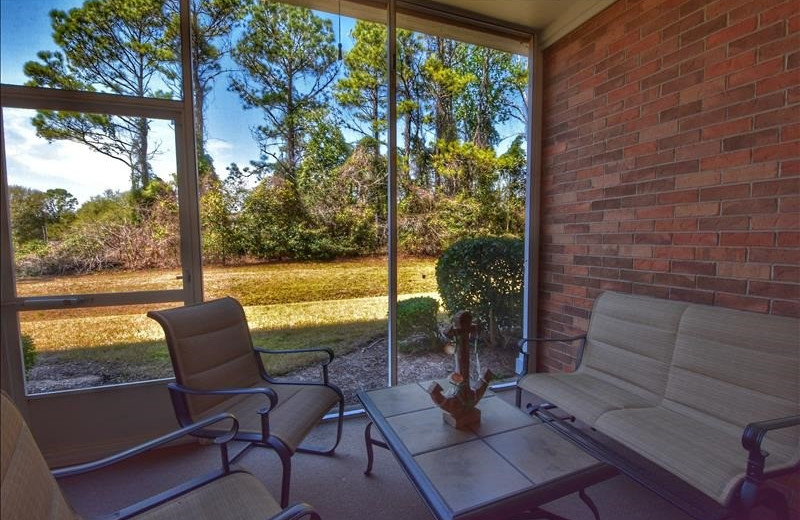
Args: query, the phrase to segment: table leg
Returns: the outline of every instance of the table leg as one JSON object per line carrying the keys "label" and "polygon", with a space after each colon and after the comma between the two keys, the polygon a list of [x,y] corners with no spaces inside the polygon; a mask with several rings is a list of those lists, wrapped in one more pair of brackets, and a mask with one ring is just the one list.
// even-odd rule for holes
{"label": "table leg", "polygon": [[367,467],[365,471],[365,475],[369,475],[371,473],[374,459],[373,444],[383,448],[388,449],[388,445],[384,442],[373,439],[371,435],[371,429],[373,425],[372,420],[366,426],[364,435],[367,454],[368,460]]}

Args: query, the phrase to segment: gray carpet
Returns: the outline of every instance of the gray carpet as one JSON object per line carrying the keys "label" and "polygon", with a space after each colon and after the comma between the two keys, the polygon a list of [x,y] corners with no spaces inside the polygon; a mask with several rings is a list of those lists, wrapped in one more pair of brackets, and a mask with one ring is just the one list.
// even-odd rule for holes
{"label": "gray carpet", "polygon": [[[294,456],[291,502],[308,502],[316,507],[324,520],[369,520],[377,518],[388,520],[427,520],[433,517],[389,451],[377,448],[372,476],[363,475],[366,462],[363,434],[367,419],[361,417],[346,420],[342,442],[332,458],[299,453]],[[91,474],[62,480],[61,484],[69,500],[80,514],[91,516],[110,512],[219,466],[217,448],[186,444],[161,450]],[[689,518],[656,496],[625,477],[619,476],[586,490],[597,504],[603,520],[685,520]],[[280,462],[271,450],[253,448],[237,464],[259,476],[277,498],[280,487]],[[593,516],[584,504],[573,494],[546,505],[545,509],[575,520],[592,520]],[[335,423],[319,425],[312,437],[333,439]]]}

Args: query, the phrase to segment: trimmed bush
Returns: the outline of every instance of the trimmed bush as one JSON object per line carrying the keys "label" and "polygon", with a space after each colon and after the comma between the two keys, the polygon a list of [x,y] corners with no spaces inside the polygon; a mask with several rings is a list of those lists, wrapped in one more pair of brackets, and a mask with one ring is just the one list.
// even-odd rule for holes
{"label": "trimmed bush", "polygon": [[497,347],[506,341],[500,336],[503,331],[519,327],[521,323],[524,252],[523,240],[518,238],[496,237],[462,239],[455,243],[442,254],[436,264],[436,274],[439,291],[445,308],[451,314],[461,310],[469,310],[488,330],[490,344]]}
{"label": "trimmed bush", "polygon": [[23,359],[26,372],[29,372],[34,365],[38,354],[35,349],[33,338],[31,336],[24,334],[21,335],[21,340]]}
{"label": "trimmed bush", "polygon": [[[403,352],[413,352],[427,350],[434,350],[440,346],[438,330],[437,316],[439,309],[438,301],[430,297],[415,297],[407,300],[399,301],[397,305],[397,330],[400,340],[398,344],[399,350]],[[416,341],[421,337],[423,341]]]}

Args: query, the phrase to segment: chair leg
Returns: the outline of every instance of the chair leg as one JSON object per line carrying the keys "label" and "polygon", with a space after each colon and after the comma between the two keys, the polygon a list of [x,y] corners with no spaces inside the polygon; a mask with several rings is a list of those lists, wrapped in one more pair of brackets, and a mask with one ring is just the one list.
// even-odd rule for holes
{"label": "chair leg", "polygon": [[325,449],[306,446],[299,446],[296,451],[303,453],[307,453],[321,455],[333,455],[341,440],[343,432],[343,425],[344,409],[345,407],[343,394],[339,391],[339,408],[337,420],[337,432],[335,441],[332,447]]}
{"label": "chair leg", "polygon": [[291,458],[292,454],[284,448],[277,449],[275,450],[281,459],[282,467],[281,494],[280,504],[282,508],[286,508],[289,503],[289,498],[291,478]]}

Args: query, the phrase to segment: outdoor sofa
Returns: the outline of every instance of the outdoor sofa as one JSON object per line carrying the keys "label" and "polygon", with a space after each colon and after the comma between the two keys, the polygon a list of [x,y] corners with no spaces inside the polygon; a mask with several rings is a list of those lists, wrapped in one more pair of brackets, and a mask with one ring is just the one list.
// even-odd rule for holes
{"label": "outdoor sofa", "polygon": [[[647,485],[698,518],[709,518],[709,509],[700,502],[684,500],[686,493],[669,486],[660,489],[658,474],[646,474],[651,467],[669,474],[719,505],[720,517],[745,517],[757,502],[768,503],[780,516],[788,516],[785,498],[768,484],[769,478],[797,471],[800,467],[800,320],[791,318],[640,296],[605,292],[595,300],[587,335],[554,341],[581,341],[577,369],[571,373],[534,373],[521,376],[517,386],[546,402],[531,409],[554,427]],[[578,429],[552,412],[553,405],[591,428]],[[527,354],[530,343],[553,340],[524,340],[523,352]]]}

